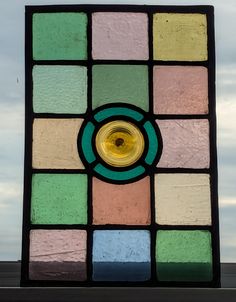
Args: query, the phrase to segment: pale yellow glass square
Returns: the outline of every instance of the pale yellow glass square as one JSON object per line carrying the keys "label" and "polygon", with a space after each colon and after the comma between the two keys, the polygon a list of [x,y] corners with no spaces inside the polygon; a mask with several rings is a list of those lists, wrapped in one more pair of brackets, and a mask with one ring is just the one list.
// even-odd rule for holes
{"label": "pale yellow glass square", "polygon": [[208,59],[207,42],[207,20],[205,14],[175,13],[155,13],[153,20],[153,52],[154,60],[173,61],[204,61]]}

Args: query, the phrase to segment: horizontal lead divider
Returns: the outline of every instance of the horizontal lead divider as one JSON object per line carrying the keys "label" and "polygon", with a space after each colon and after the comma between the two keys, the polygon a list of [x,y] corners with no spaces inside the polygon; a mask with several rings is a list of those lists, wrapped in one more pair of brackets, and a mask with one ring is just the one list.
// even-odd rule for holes
{"label": "horizontal lead divider", "polygon": [[88,224],[90,225],[75,224],[77,225],[59,224],[31,224],[28,228],[33,230],[38,229],[57,229],[61,230],[66,229],[71,229],[92,230],[92,231],[99,230],[145,230],[150,231],[157,230],[155,231],[162,230],[207,230],[211,232],[212,230],[212,226],[206,225],[160,225],[156,224],[146,225],[118,225],[112,224],[100,225]]}
{"label": "horizontal lead divider", "polygon": [[[207,114],[185,114],[187,115],[181,114],[152,114],[151,113],[150,118],[155,119],[167,120],[171,119],[184,119],[188,120],[191,119],[209,119],[211,115]],[[89,113],[69,114],[71,113],[33,113],[33,118],[50,118],[54,119],[65,118],[81,118],[85,119],[91,117],[91,114]]]}
{"label": "horizontal lead divider", "polygon": [[86,60],[32,60],[31,64],[34,65],[76,65],[86,66],[103,64],[106,65],[157,65],[170,66],[168,65],[174,66],[172,65],[183,66],[201,66],[208,67],[209,63],[209,61],[173,61],[151,60],[152,59],[144,60],[103,60],[97,60],[90,59]]}
{"label": "horizontal lead divider", "polygon": [[[157,167],[151,170],[152,173],[187,173],[206,174],[210,174],[210,169],[204,169],[184,168],[159,168]],[[86,169],[34,169],[33,167],[32,172],[34,174],[46,173],[51,174],[86,174],[91,173],[91,171]]]}

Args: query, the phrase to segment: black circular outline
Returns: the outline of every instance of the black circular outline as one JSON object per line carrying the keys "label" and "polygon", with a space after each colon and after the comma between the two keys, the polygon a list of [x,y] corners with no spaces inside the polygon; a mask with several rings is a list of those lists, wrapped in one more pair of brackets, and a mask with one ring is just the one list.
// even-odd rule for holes
{"label": "black circular outline", "polygon": [[[77,139],[77,147],[80,158],[86,169],[88,173],[95,176],[99,179],[106,182],[110,183],[119,184],[125,184],[132,183],[141,179],[151,173],[155,173],[155,169],[157,164],[160,159],[163,149],[163,142],[160,130],[153,115],[144,111],[138,107],[130,104],[122,103],[118,102],[116,103],[103,105],[93,110],[91,117],[85,118],[80,128]],[[140,158],[136,162],[129,166],[125,167],[113,167],[111,166],[101,159],[96,149],[95,142],[95,138],[98,131],[103,125],[111,121],[114,121],[114,119],[118,120],[122,120],[130,122],[137,126],[143,135],[145,143],[143,152]],[[94,168],[97,164],[101,164],[112,171],[120,172],[127,171],[140,165],[143,166],[145,171],[141,174],[130,179],[126,180],[115,180],[107,178],[96,172]],[[106,118],[100,122],[97,122],[94,117],[97,113],[105,109],[110,108],[115,108],[118,107],[128,108],[138,112],[143,115],[143,118],[139,121],[127,116],[119,115],[111,116]],[[89,121],[92,122],[95,127],[95,129],[92,135],[92,149],[96,158],[92,163],[88,163],[84,155],[83,150],[81,144],[82,137],[86,126]],[[147,164],[145,160],[149,147],[149,140],[146,131],[143,126],[147,121],[150,121],[156,133],[158,141],[158,149],[155,157],[151,165]]]}

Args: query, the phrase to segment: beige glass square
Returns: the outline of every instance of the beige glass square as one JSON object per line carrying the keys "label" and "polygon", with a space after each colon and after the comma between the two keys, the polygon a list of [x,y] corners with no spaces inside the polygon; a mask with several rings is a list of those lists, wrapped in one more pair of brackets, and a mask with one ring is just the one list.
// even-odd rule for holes
{"label": "beige glass square", "polygon": [[33,168],[42,169],[85,169],[79,157],[77,146],[77,139],[78,135],[83,119],[43,119],[35,119],[33,123],[33,147],[32,164]]}
{"label": "beige glass square", "polygon": [[210,185],[210,176],[207,174],[157,174],[155,177],[155,198],[156,218],[156,222],[161,225],[211,225],[211,208]]}

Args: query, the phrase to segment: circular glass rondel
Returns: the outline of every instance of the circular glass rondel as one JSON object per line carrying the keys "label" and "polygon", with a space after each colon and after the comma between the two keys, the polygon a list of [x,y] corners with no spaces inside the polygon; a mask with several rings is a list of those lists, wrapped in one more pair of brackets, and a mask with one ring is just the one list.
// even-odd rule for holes
{"label": "circular glass rondel", "polygon": [[103,125],[98,131],[95,141],[96,148],[99,155],[106,163],[114,167],[125,167],[129,166],[133,164],[142,156],[144,149],[145,144],[143,136],[141,132],[138,127],[131,123],[126,121],[120,120],[116,120]]}
{"label": "circular glass rondel", "polygon": [[160,133],[157,125],[153,119],[147,115],[139,108],[132,105],[118,103],[111,105],[105,105],[98,108],[88,118],[84,120],[81,130],[78,136],[78,150],[81,158],[86,168],[97,177],[103,180],[112,183],[129,183],[142,178],[149,172],[149,167],[155,167],[160,157],[162,149],[162,142]]}

